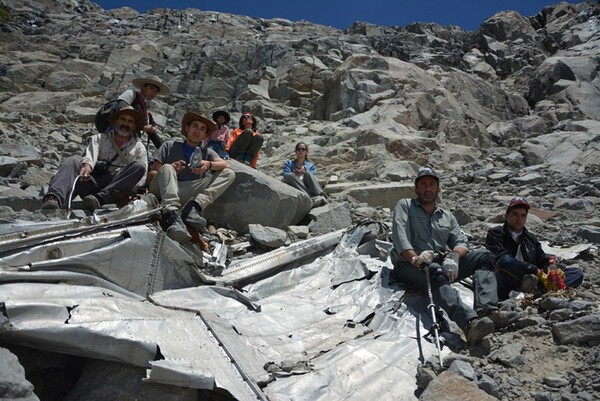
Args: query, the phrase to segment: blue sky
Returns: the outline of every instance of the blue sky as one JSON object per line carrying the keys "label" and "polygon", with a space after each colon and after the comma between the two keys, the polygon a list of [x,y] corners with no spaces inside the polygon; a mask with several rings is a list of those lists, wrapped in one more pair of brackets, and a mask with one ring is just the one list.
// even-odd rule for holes
{"label": "blue sky", "polygon": [[468,30],[476,30],[485,19],[502,10],[514,10],[525,16],[534,16],[545,6],[555,4],[560,1],[540,0],[414,0],[252,0],[223,0],[219,1],[209,0],[198,1],[186,0],[97,0],[96,3],[106,10],[126,6],[131,7],[141,12],[160,7],[175,9],[195,8],[205,11],[215,11],[264,18],[284,18],[294,21],[303,20],[344,29],[356,21],[362,21],[380,25],[406,25],[413,22],[436,22],[442,25],[458,25]]}

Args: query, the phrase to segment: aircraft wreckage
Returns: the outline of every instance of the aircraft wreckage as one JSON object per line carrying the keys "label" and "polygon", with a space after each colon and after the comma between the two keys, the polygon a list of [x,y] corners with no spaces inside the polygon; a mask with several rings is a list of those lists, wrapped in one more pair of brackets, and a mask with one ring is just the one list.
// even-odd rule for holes
{"label": "aircraft wreckage", "polygon": [[125,208],[80,220],[65,219],[39,223],[22,222],[0,225],[0,341],[43,350],[124,363],[147,368],[147,381],[192,388],[224,390],[237,400],[357,400],[374,399],[397,400],[414,398],[416,367],[437,354],[434,343],[421,339],[431,325],[425,294],[405,292],[389,279],[392,268],[387,255],[392,245],[386,240],[389,226],[369,221],[351,228],[315,237],[248,259],[225,264],[226,244],[218,244],[211,255],[195,245],[183,246],[169,239],[155,222],[160,209],[153,209],[140,199]]}

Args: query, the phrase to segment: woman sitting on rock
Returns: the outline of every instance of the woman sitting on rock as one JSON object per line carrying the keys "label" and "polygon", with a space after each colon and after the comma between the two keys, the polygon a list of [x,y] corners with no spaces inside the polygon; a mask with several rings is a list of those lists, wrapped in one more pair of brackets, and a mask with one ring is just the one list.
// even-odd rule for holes
{"label": "woman sitting on rock", "polygon": [[[298,142],[295,147],[295,159],[285,161],[283,169],[283,178],[284,182],[291,186],[307,193],[312,198],[314,204],[317,197],[321,198],[324,202],[326,195],[316,177],[316,166],[308,158],[308,146],[303,142]],[[323,202],[317,202],[322,204]]]}
{"label": "woman sitting on rock", "polygon": [[239,123],[239,127],[232,131],[229,139],[226,145],[225,149],[231,159],[235,159],[256,169],[259,153],[263,143],[264,139],[257,130],[257,122],[255,116],[250,112],[244,112],[240,118]]}

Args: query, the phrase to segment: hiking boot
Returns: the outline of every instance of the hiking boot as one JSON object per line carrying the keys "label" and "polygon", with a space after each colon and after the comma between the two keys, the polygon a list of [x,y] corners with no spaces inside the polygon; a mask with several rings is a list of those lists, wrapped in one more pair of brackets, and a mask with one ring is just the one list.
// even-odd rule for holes
{"label": "hiking boot", "polygon": [[180,243],[183,243],[191,240],[192,238],[187,229],[181,218],[179,210],[173,210],[164,213],[163,216],[164,225],[166,226],[166,233],[169,238]]}
{"label": "hiking boot", "polygon": [[89,195],[85,197],[84,197],[82,201],[85,208],[86,209],[90,211],[93,211],[100,208],[104,203],[100,198],[95,195]]}
{"label": "hiking boot", "polygon": [[46,195],[43,199],[43,203],[41,207],[42,210],[53,211],[51,210],[56,210],[60,208],[59,202],[57,197],[53,195]]}
{"label": "hiking boot", "polygon": [[486,316],[482,318],[476,318],[469,321],[463,330],[468,344],[470,345],[474,345],[478,343],[486,336],[490,334],[494,331],[494,324],[492,320]]}
{"label": "hiking boot", "polygon": [[490,319],[494,323],[494,327],[497,329],[505,327],[515,322],[519,317],[519,313],[515,311],[507,311],[495,310],[485,316]]}
{"label": "hiking boot", "polygon": [[536,275],[532,274],[527,274],[525,275],[524,275],[521,282],[521,286],[519,287],[518,291],[525,293],[532,293],[537,288],[538,282],[539,281]]}
{"label": "hiking boot", "polygon": [[325,197],[320,195],[312,197],[311,196],[311,200],[312,206],[313,208],[325,205],[327,204],[327,201]]}
{"label": "hiking boot", "polygon": [[197,232],[202,233],[205,229],[207,222],[205,218],[201,214],[201,206],[195,201],[189,201],[185,206],[182,211],[182,219],[185,224],[189,226]]}

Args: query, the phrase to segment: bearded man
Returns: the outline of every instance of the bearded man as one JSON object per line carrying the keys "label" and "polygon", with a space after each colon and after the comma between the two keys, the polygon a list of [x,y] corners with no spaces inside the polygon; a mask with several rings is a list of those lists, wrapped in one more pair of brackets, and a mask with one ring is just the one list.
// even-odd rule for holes
{"label": "bearded man", "polygon": [[133,191],[136,187],[144,184],[148,166],[146,149],[135,133],[140,131],[143,126],[143,118],[132,106],[125,106],[108,118],[111,124],[105,132],[93,136],[86,148],[83,156],[76,155],[68,158],[64,161],[50,182],[48,191],[43,199],[42,210],[49,210],[59,209],[67,204],[69,196],[80,196],[86,209],[92,211],[106,204],[114,203],[113,196],[115,192],[126,194]]}

